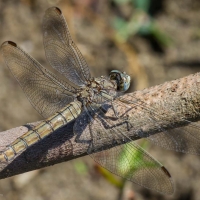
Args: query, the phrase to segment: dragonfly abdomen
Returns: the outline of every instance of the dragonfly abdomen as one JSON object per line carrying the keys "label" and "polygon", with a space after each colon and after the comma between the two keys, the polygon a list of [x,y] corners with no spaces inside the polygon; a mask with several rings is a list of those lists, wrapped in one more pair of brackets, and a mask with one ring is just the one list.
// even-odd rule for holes
{"label": "dragonfly abdomen", "polygon": [[7,148],[0,153],[0,162],[7,162],[11,160],[18,154],[45,137],[49,135],[59,128],[73,120],[79,116],[81,112],[81,102],[77,101],[75,101],[66,106],[58,112],[56,113],[52,116],[42,122],[31,130],[27,132],[23,135],[15,140],[14,142],[7,146]]}

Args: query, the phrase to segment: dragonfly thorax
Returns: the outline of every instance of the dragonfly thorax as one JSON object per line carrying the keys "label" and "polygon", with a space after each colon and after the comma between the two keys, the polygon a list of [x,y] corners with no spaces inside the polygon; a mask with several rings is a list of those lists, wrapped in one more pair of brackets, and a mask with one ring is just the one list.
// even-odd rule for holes
{"label": "dragonfly thorax", "polygon": [[[110,80],[107,78],[103,76],[97,78],[95,78],[93,82],[94,87],[92,88],[98,89],[99,87],[99,90],[117,90],[117,86],[115,82]],[[96,83],[96,87],[95,85]]]}
{"label": "dragonfly thorax", "polygon": [[117,86],[115,81],[112,81],[107,78],[102,76],[103,77],[95,78],[91,79],[85,87],[82,87],[81,91],[77,94],[77,99],[80,101],[86,103],[84,104],[93,103],[102,103],[104,102],[113,100],[117,93],[116,90],[117,90]]}

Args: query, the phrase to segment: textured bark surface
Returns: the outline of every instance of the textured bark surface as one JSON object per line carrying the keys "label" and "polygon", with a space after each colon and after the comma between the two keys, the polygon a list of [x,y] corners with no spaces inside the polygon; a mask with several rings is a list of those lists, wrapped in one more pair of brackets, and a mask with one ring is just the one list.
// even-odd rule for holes
{"label": "textured bark surface", "polygon": [[[155,134],[161,131],[160,126],[166,130],[175,127],[179,127],[187,125],[187,120],[194,122],[200,120],[200,73],[197,73],[192,75],[160,85],[132,93],[126,94],[121,97],[126,101],[133,102],[133,104],[129,104],[129,106],[125,108],[126,102],[125,102],[117,107],[118,114],[126,113],[125,117],[130,121],[133,126],[133,131],[126,132],[127,136],[134,140],[138,139],[138,133],[146,134],[147,133]],[[29,171],[45,167],[87,155],[88,144],[78,143],[75,141],[75,137],[73,131],[73,126],[74,122],[72,122],[30,147],[19,155],[12,161],[8,163],[0,163],[1,170],[0,175],[1,179]],[[1,150],[16,139],[38,123],[38,122],[11,129],[0,133],[0,142]],[[127,128],[125,124],[116,125],[123,131]],[[106,140],[104,144],[105,148],[113,141]],[[107,116],[113,116],[112,111],[108,109]],[[111,126],[114,122],[110,119]]]}

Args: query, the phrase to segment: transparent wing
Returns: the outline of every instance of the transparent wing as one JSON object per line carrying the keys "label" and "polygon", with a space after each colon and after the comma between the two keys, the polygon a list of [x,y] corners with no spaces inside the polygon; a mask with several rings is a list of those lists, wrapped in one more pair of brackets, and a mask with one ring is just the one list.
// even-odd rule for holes
{"label": "transparent wing", "polygon": [[90,78],[90,74],[89,69],[86,62],[81,53],[71,38],[68,26],[62,13],[60,9],[56,7],[53,7],[48,9],[45,13],[43,21],[43,30],[44,46],[46,54],[47,59],[52,67],[54,68],[72,82],[77,85],[80,86],[84,85],[89,78]]}
{"label": "transparent wing", "polygon": [[[122,109],[126,110],[128,112],[124,115],[128,115],[132,109],[137,109],[137,112],[140,112],[140,119],[134,118],[130,120],[127,120],[129,124],[129,130],[125,131],[133,131],[138,134],[141,139],[142,137],[146,138],[151,142],[166,149],[184,153],[188,153],[200,155],[200,137],[199,133],[200,129],[199,122],[192,122],[183,120],[183,122],[187,123],[188,125],[179,128],[175,128],[175,124],[172,124],[169,130],[164,130],[166,129],[159,124],[168,120],[169,120],[165,114],[162,113],[172,112],[167,107],[166,111],[162,110],[159,114],[159,111],[151,108],[145,104],[145,103],[138,99],[134,101],[127,101],[123,99],[122,102],[117,102],[114,106],[117,110]],[[144,132],[148,129],[152,129],[151,127],[156,128],[160,133],[155,134],[151,134],[151,132]],[[178,116],[178,113],[172,113],[172,118],[174,114],[174,116]]]}
{"label": "transparent wing", "polygon": [[1,47],[1,51],[4,58],[6,64],[19,83],[26,95],[29,100],[35,109],[45,118],[50,116],[54,113],[59,110],[63,107],[68,103],[74,100],[73,94],[76,92],[76,88],[73,87],[65,82],[60,80],[47,70],[43,67],[35,60],[21,49],[13,42],[8,41],[3,43]]}
{"label": "transparent wing", "polygon": [[[142,148],[132,141],[116,127],[108,128],[107,130],[106,126],[111,126],[113,125],[108,123],[100,113],[99,115],[97,110],[92,108],[92,110],[87,110],[85,114],[80,117],[75,123],[75,129],[74,129],[79,137],[80,141],[84,142],[89,143],[88,154],[99,164],[111,172],[119,176],[145,187],[162,193],[169,194],[173,194],[173,185],[170,174],[162,164],[157,161],[146,152]],[[86,123],[88,124],[83,127],[82,125]],[[120,145],[122,143],[126,144]]]}
{"label": "transparent wing", "polygon": [[190,124],[184,127],[177,128],[159,133],[154,135],[149,136],[147,139],[154,144],[155,144],[169,150],[173,150],[178,152],[187,153],[193,154],[200,155],[200,136],[199,132],[200,130],[199,123],[197,122],[190,122]]}

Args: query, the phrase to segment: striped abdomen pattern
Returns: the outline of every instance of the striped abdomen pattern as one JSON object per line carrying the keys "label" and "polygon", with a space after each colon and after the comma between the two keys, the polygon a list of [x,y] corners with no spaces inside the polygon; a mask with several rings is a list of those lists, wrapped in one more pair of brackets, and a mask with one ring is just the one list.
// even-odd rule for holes
{"label": "striped abdomen pattern", "polygon": [[1,152],[0,153],[0,162],[7,162],[13,159],[15,156],[40,140],[49,135],[59,128],[66,124],[75,119],[79,116],[81,112],[81,108],[82,104],[78,101],[74,101],[69,104],[62,109],[58,112],[57,112],[52,116],[42,122],[31,130],[25,133],[25,134],[18,138]]}

